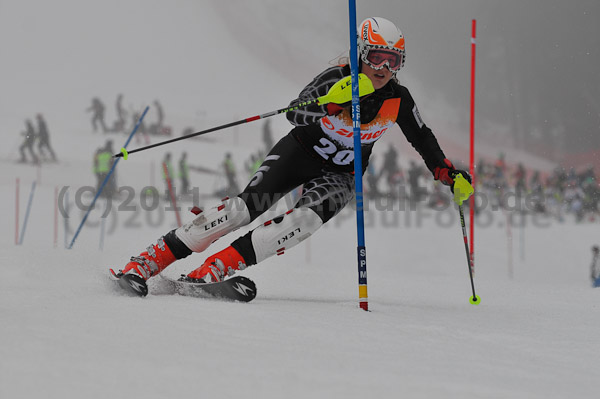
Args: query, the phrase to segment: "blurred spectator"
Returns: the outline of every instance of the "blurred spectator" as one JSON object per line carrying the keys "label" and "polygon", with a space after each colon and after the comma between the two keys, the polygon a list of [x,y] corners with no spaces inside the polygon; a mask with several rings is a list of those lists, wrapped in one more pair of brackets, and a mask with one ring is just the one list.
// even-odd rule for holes
{"label": "blurred spectator", "polygon": [[270,125],[271,121],[270,119],[267,119],[264,124],[263,127],[263,140],[265,151],[268,153],[272,148],[274,144],[273,141],[271,127]]}
{"label": "blurred spectator", "polygon": [[398,163],[398,155],[397,151],[394,146],[390,144],[387,151],[385,152],[382,166],[377,181],[384,177],[388,187],[388,195],[395,196],[396,192],[396,187],[401,183],[402,179],[401,172]]}
{"label": "blurred spectator", "polygon": [[[148,144],[150,140],[148,136],[148,131],[145,124],[144,120],[142,120],[139,125],[137,131],[135,135],[136,139],[136,143],[140,143],[140,142]],[[138,112],[134,112],[132,121],[134,126],[136,125],[141,117],[142,114]]]}
{"label": "blurred spectator", "polygon": [[165,182],[165,199],[170,199],[171,198],[169,190],[169,184],[175,195],[176,191],[174,181],[174,172],[171,160],[171,153],[167,152],[164,157],[161,169],[163,174],[163,178]]}
{"label": "blurred spectator", "polygon": [[379,190],[378,186],[379,176],[375,168],[375,155],[371,155],[367,168],[366,173],[366,178],[368,194],[368,198],[373,199],[380,198],[382,194]]}
{"label": "blurred spectator", "polygon": [[250,158],[247,162],[245,166],[247,171],[250,178],[257,172],[262,163],[263,155],[260,152],[251,154]]}
{"label": "blurred spectator", "polygon": [[33,149],[34,144],[36,136],[35,130],[32,122],[29,118],[25,122],[26,126],[26,130],[20,134],[26,138],[22,144],[19,149],[21,157],[18,162],[23,163],[27,162],[25,154],[25,150],[28,150],[33,164],[38,164],[39,160]]}
{"label": "blurred spectator", "polygon": [[600,248],[595,244],[592,248],[592,252],[591,275],[592,287],[600,287],[600,265],[599,256]]}
{"label": "blurred spectator", "polygon": [[41,156],[44,160],[48,160],[45,150],[49,151],[50,159],[54,162],[58,161],[50,144],[49,132],[44,118],[42,114],[37,114],[38,128],[37,136],[38,140],[38,150]]}
{"label": "blurred spectator", "polygon": [[223,162],[222,165],[227,181],[228,186],[226,190],[227,195],[236,195],[240,193],[239,187],[237,181],[237,174],[234,162],[233,162],[231,153],[227,153]]}
{"label": "blurred spectator", "polygon": [[127,114],[122,104],[123,98],[123,94],[118,94],[115,105],[116,109],[117,119],[113,124],[113,126],[110,131],[114,133],[119,133],[124,132],[126,123]]}
{"label": "blurred spectator", "polygon": [[102,132],[106,133],[107,129],[104,118],[105,116],[105,106],[97,96],[92,99],[92,103],[90,107],[85,110],[88,112],[92,112],[92,117],[91,121],[94,133],[96,132],[99,124],[102,129]]}
{"label": "blurred spectator", "polygon": [[179,176],[181,180],[181,186],[180,195],[184,195],[189,194],[190,189],[189,188],[189,167],[187,163],[187,153],[183,152],[181,157],[179,161]]}
{"label": "blurred spectator", "polygon": [[153,135],[171,135],[171,128],[164,126],[164,112],[161,104],[157,99],[154,103],[154,109],[156,110],[157,118],[157,122],[149,125],[148,130],[148,134]]}
{"label": "blurred spectator", "polygon": [[420,179],[423,174],[423,169],[417,165],[415,161],[411,160],[409,168],[407,173],[408,175],[408,181],[410,189],[410,197],[412,201],[417,202],[426,194],[426,188],[420,186]]}
{"label": "blurred spectator", "polygon": [[[100,188],[110,171],[114,162],[113,153],[114,155],[113,149],[112,140],[107,140],[105,146],[98,149],[94,156],[94,166],[93,171],[97,179],[97,185],[96,192],[99,192]],[[117,190],[116,183],[116,174],[114,170],[110,177],[100,195],[101,197],[112,198],[115,194]]]}
{"label": "blurred spectator", "polygon": [[513,176],[514,177],[516,194],[519,197],[526,193],[527,188],[526,179],[527,174],[524,166],[521,162],[517,165],[517,169]]}

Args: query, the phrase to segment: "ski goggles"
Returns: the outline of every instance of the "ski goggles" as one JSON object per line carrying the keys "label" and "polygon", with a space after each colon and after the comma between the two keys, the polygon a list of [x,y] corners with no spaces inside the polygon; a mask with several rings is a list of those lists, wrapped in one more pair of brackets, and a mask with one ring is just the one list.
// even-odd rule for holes
{"label": "ski goggles", "polygon": [[364,62],[372,68],[376,70],[380,70],[387,65],[388,69],[393,72],[398,71],[402,67],[403,55],[399,52],[391,50],[383,49],[370,49],[364,57],[362,58]]}

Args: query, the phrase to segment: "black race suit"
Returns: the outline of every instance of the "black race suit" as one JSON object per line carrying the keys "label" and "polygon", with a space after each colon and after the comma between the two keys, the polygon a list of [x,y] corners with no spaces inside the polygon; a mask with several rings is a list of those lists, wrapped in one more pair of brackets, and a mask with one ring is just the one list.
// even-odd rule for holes
{"label": "black race suit", "polygon": [[[327,115],[325,107],[315,105],[287,113],[288,118],[295,127],[273,147],[245,189],[239,196],[247,205],[250,221],[254,220],[296,187],[303,185],[302,194],[295,206],[311,208],[324,224],[336,215],[354,197],[354,162],[352,124],[349,107],[336,115]],[[420,154],[431,171],[437,166],[446,167],[444,160],[445,156],[431,130],[422,122],[415,104],[408,90],[392,79],[387,85],[361,100],[361,141],[364,173],[374,143],[396,122],[408,140]],[[332,85],[350,73],[349,66],[340,66],[327,69],[312,81],[291,104],[312,100],[327,93]],[[251,238],[261,226],[232,242],[231,246],[236,249],[248,265],[257,263],[256,249]],[[165,242],[179,259],[192,253],[176,236],[175,229],[165,236]]]}
{"label": "black race suit", "polygon": [[[314,105],[287,113],[288,120],[295,126],[290,133],[278,142],[266,157],[264,162],[240,196],[247,203],[252,221],[290,191],[304,183],[303,193],[296,207],[307,206],[316,211],[324,222],[332,218],[353,198],[354,186],[354,162],[352,128],[350,108],[346,107],[340,115],[328,116],[325,106]],[[393,123],[397,123],[408,140],[419,153],[431,171],[437,166],[445,167],[444,154],[431,130],[422,122],[417,108],[407,88],[393,80],[369,96],[362,98],[360,103],[362,140],[362,164],[364,173],[374,144]],[[350,75],[350,69],[347,65],[328,68],[304,88],[297,99],[291,102],[290,106],[325,95],[333,85],[342,78]]]}

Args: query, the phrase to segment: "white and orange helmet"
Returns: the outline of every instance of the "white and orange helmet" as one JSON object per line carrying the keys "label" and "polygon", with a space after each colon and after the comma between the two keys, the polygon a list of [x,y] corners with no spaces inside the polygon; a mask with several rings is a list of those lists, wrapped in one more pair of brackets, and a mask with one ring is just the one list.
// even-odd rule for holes
{"label": "white and orange helmet", "polygon": [[373,17],[365,20],[360,24],[358,32],[358,47],[360,59],[369,66],[374,69],[379,70],[386,66],[390,71],[395,72],[399,71],[404,65],[405,59],[405,42],[403,34],[393,23],[386,19],[379,17]]}

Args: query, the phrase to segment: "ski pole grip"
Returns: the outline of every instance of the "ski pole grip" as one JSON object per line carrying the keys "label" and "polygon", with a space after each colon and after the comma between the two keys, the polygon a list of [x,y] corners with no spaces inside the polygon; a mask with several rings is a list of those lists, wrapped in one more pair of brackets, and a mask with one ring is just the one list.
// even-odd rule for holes
{"label": "ski pole grip", "polygon": [[454,178],[454,187],[453,185],[454,193],[454,202],[460,205],[466,200],[473,194],[474,190],[472,186],[462,175],[463,174],[458,173]]}

